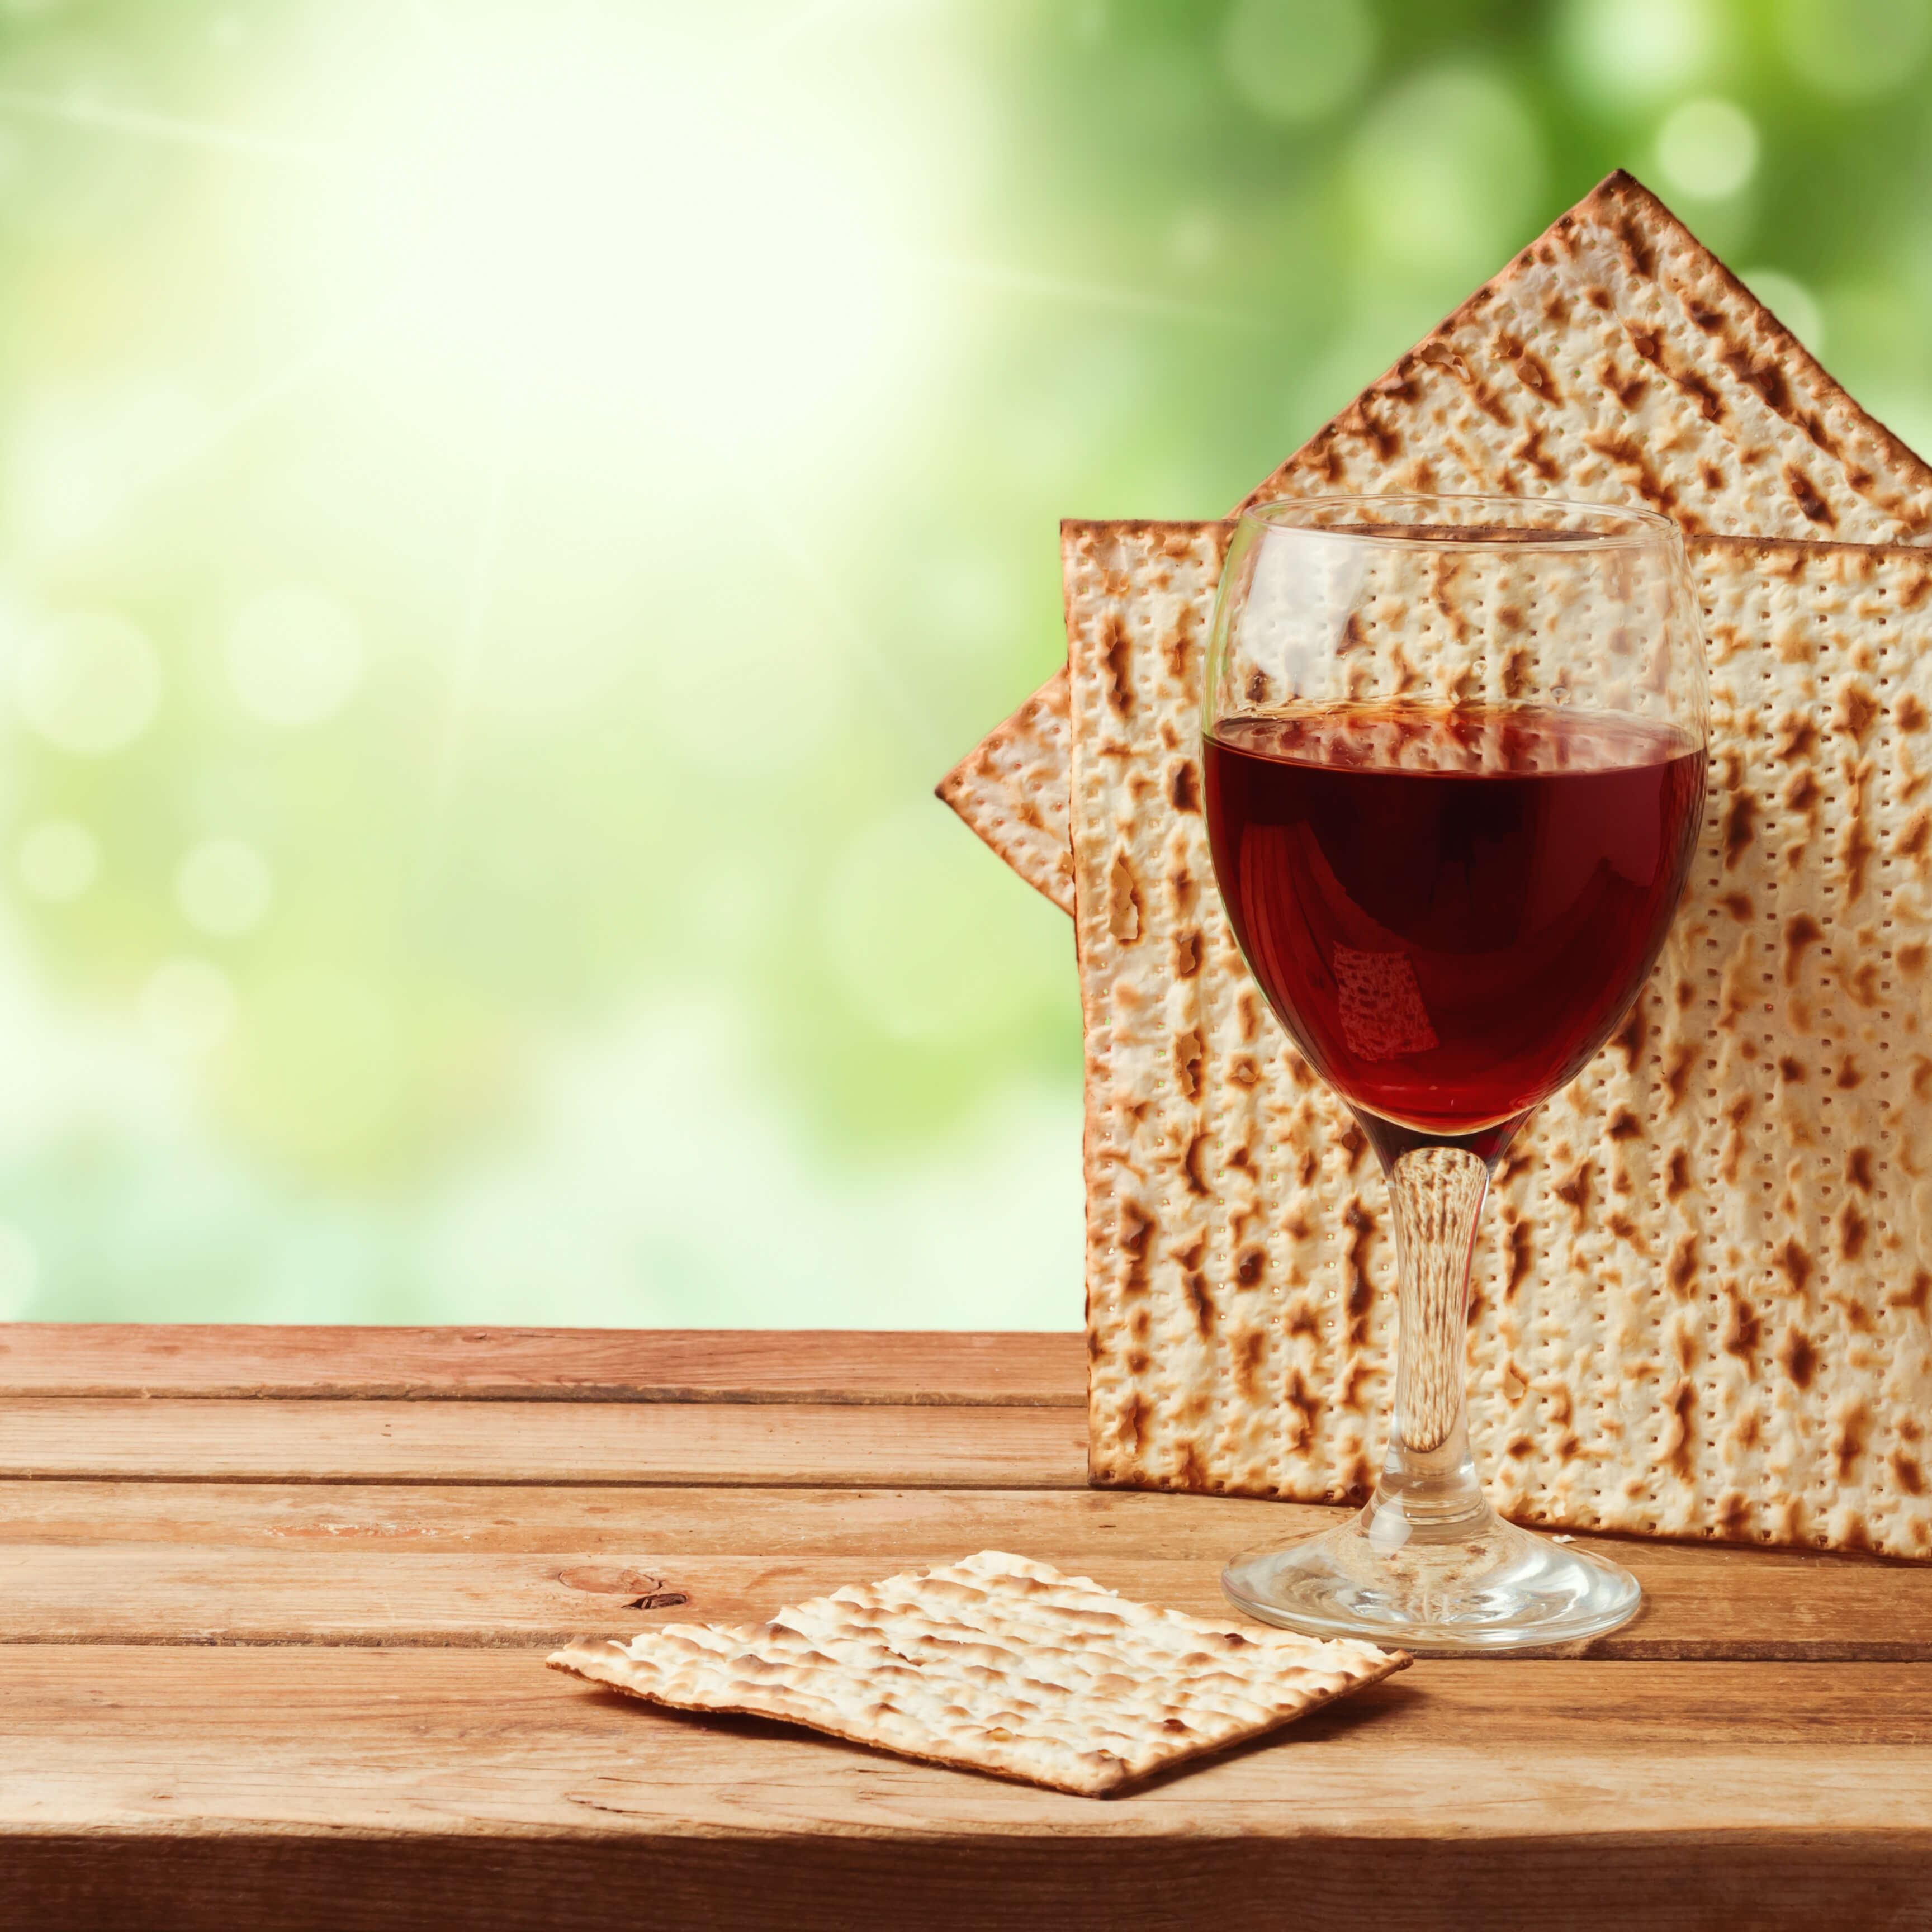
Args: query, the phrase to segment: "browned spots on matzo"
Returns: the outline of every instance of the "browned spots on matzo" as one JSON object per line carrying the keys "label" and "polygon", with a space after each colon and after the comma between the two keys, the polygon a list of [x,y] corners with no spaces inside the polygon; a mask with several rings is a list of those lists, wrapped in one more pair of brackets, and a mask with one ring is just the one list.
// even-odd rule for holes
{"label": "browned spots on matzo", "polygon": [[1752,840],[1756,805],[1755,797],[1750,790],[1741,788],[1732,794],[1726,804],[1722,823],[1722,839],[1726,870],[1735,869]]}
{"label": "browned spots on matzo", "polygon": [[1546,452],[1544,446],[1544,431],[1539,428],[1532,428],[1510,452],[1514,460],[1543,480],[1554,481],[1560,473],[1560,467],[1555,458]]}
{"label": "browned spots on matzo", "polygon": [[1510,364],[1520,382],[1538,394],[1545,403],[1561,403],[1562,395],[1551,368],[1529,348],[1519,346]]}
{"label": "browned spots on matzo", "polygon": [[1796,985],[1804,952],[1823,940],[1823,931],[1810,914],[1802,912],[1793,915],[1786,923],[1783,937],[1784,964],[1783,982],[1787,987]]}
{"label": "browned spots on matzo", "polygon": [[1754,389],[1772,410],[1783,416],[1790,407],[1790,393],[1783,371],[1773,354],[1757,359],[1741,346],[1723,352],[1722,362],[1742,383]]}
{"label": "browned spots on matzo", "polygon": [[1696,1241],[1694,1235],[1687,1234],[1681,1238],[1673,1248],[1667,1264],[1666,1277],[1671,1289],[1681,1300],[1688,1298],[1696,1280]]}
{"label": "browned spots on matzo", "polygon": [[1353,429],[1372,444],[1377,458],[1385,465],[1401,454],[1403,446],[1403,434],[1399,424],[1388,418],[1365,397],[1340,419],[1344,428]]}
{"label": "browned spots on matzo", "polygon": [[1726,1286],[1726,1321],[1719,1337],[1719,1346],[1725,1352],[1742,1360],[1750,1368],[1761,1337],[1762,1323],[1754,1308],[1728,1283]]}
{"label": "browned spots on matzo", "polygon": [[1184,1287],[1198,1334],[1204,1340],[1212,1338],[1215,1325],[1215,1311],[1214,1304],[1208,1293],[1204,1276],[1198,1269],[1190,1268],[1183,1276]]}
{"label": "browned spots on matzo", "polygon": [[1775,1268],[1784,1276],[1791,1292],[1802,1296],[1805,1291],[1814,1267],[1810,1254],[1794,1235],[1788,1237],[1772,1249],[1771,1258]]}
{"label": "browned spots on matzo", "polygon": [[1867,1450],[1870,1414],[1862,1402],[1855,1402],[1847,1406],[1839,1416],[1830,1448],[1838,1482],[1842,1485],[1851,1480],[1857,1464]]}
{"label": "browned spots on matzo", "polygon": [[1596,1172],[1594,1162],[1587,1157],[1578,1162],[1569,1174],[1552,1190],[1554,1194],[1571,1209],[1575,1225],[1580,1228],[1587,1221],[1592,1202],[1592,1188]]}
{"label": "browned spots on matzo", "polygon": [[1693,1424],[1696,1402],[1694,1386],[1688,1380],[1680,1381],[1668,1400],[1669,1421],[1660,1461],[1681,1480],[1689,1480],[1692,1472],[1690,1450],[1694,1438]]}
{"label": "browned spots on matzo", "polygon": [[1848,1200],[1843,1204],[1836,1218],[1835,1228],[1838,1255],[1842,1262],[1856,1262],[1864,1254],[1870,1234],[1870,1224],[1854,1203]]}
{"label": "browned spots on matzo", "polygon": [[1424,343],[1414,352],[1418,360],[1446,370],[1466,383],[1472,380],[1468,363],[1459,349],[1452,342],[1438,337]]}
{"label": "browned spots on matzo", "polygon": [[1123,718],[1129,718],[1133,711],[1134,699],[1129,666],[1132,658],[1132,640],[1123,621],[1117,615],[1108,620],[1102,646],[1102,660],[1106,669],[1106,700],[1112,709]]}
{"label": "browned spots on matzo", "polygon": [[1309,1442],[1314,1437],[1326,1405],[1325,1400],[1309,1387],[1299,1367],[1290,1371],[1281,1394],[1291,1442],[1299,1444]]}
{"label": "browned spots on matzo", "polygon": [[1782,761],[1810,755],[1816,746],[1817,734],[1814,722],[1802,712],[1786,712],[1778,718],[1774,729],[1774,748],[1775,755]]}
{"label": "browned spots on matzo", "polygon": [[1138,942],[1142,931],[1142,906],[1138,884],[1125,851],[1117,854],[1108,876],[1108,930],[1114,940],[1124,946]]}
{"label": "browned spots on matzo", "polygon": [[1177,812],[1197,813],[1200,809],[1199,767],[1192,758],[1178,760],[1168,772],[1168,795],[1169,802]]}
{"label": "browned spots on matzo", "polygon": [[1853,680],[1842,686],[1832,721],[1834,729],[1849,733],[1862,745],[1880,716],[1881,708],[1876,698]]}
{"label": "browned spots on matzo", "polygon": [[1862,896],[1865,887],[1867,867],[1876,850],[1866,826],[1864,793],[1873,775],[1873,761],[1868,758],[1844,768],[1844,813],[1835,842],[1835,856],[1845,874],[1846,896],[1853,901]]}
{"label": "browned spots on matzo", "polygon": [[1928,1313],[1928,1298],[1932,1296],[1932,1274],[1922,1267],[1915,1270],[1910,1282],[1905,1287],[1892,1290],[1886,1298],[1886,1306],[1924,1316]]}
{"label": "browned spots on matzo", "polygon": [[1184,1096],[1192,1100],[1199,1093],[1204,1053],[1202,1036],[1198,1029],[1190,1028],[1176,1034],[1172,1047],[1176,1083]]}
{"label": "browned spots on matzo", "polygon": [[1258,1371],[1265,1354],[1268,1339],[1262,1330],[1251,1328],[1240,1334],[1233,1349],[1232,1364],[1237,1392],[1245,1402],[1257,1402],[1262,1398]]}
{"label": "browned spots on matzo", "polygon": [[1507,1252],[1507,1274],[1502,1293],[1505,1301],[1513,1298],[1522,1283],[1530,1278],[1532,1265],[1532,1231],[1527,1222],[1519,1219],[1509,1229]]}
{"label": "browned spots on matzo", "polygon": [[1346,1339],[1351,1348],[1359,1346],[1366,1333],[1366,1318],[1372,1302],[1372,1288],[1364,1257],[1365,1245],[1374,1232],[1375,1222],[1357,1196],[1350,1196],[1342,1216],[1346,1232],[1342,1256],[1345,1290],[1344,1312],[1346,1318]]}
{"label": "browned spots on matzo", "polygon": [[[1619,364],[1613,356],[1605,356],[1598,368],[1598,376],[1605,389],[1626,412],[1637,408],[1650,388],[1649,379],[1641,372]],[[1611,452],[1603,448],[1602,442],[1592,441],[1591,446],[1608,455]],[[1605,437],[1604,441],[1614,441],[1623,447],[1623,439]]]}
{"label": "browned spots on matzo", "polygon": [[1809,1336],[1794,1324],[1787,1328],[1777,1351],[1776,1360],[1792,1384],[1802,1390],[1808,1389],[1815,1376],[1820,1360],[1816,1349]]}
{"label": "browned spots on matzo", "polygon": [[[1616,236],[1626,265],[1634,275],[1646,282],[1654,278],[1658,270],[1657,247],[1654,232],[1642,218],[1641,205],[1629,206],[1616,187],[1600,185],[1583,206],[1599,206],[1605,225]],[[1612,178],[1628,186],[1627,177]]]}
{"label": "browned spots on matzo", "polygon": [[1645,505],[1683,524],[1696,520],[1680,508],[1675,491],[1660,479],[1649,463],[1642,445],[1629,436],[1593,431],[1583,439],[1588,446],[1618,466]]}
{"label": "browned spots on matzo", "polygon": [[1645,1044],[1647,1027],[1645,996],[1640,993],[1622,1026],[1612,1036],[1610,1044],[1623,1054],[1627,1071],[1633,1070]]}
{"label": "browned spots on matzo", "polygon": [[1127,1262],[1121,1285],[1125,1288],[1144,1286],[1146,1248],[1155,1224],[1133,1199],[1124,1198],[1118,1202],[1116,1244]]}
{"label": "browned spots on matzo", "polygon": [[1183,1174],[1189,1192],[1200,1198],[1209,1198],[1211,1192],[1202,1171],[1202,1162],[1210,1137],[1204,1132],[1198,1132],[1190,1137],[1182,1163]]}
{"label": "browned spots on matzo", "polygon": [[1190,679],[1194,656],[1196,615],[1191,606],[1183,604],[1178,614],[1175,627],[1168,638],[1163,651],[1168,675],[1174,682],[1184,683]]}
{"label": "browned spots on matzo", "polygon": [[1794,462],[1784,464],[1782,474],[1786,488],[1802,514],[1810,522],[1825,530],[1834,529],[1837,520],[1828,503],[1811,480]]}
{"label": "browned spots on matzo", "polygon": [[1662,1080],[1669,1096],[1669,1105],[1673,1111],[1682,1103],[1688,1079],[1696,1057],[1696,1049],[1687,1043],[1681,1043],[1673,1048],[1662,1072]]}

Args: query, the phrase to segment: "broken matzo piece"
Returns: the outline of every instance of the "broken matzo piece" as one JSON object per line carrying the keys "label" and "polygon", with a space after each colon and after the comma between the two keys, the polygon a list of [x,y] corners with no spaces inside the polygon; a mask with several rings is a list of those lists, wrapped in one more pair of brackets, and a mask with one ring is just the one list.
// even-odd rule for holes
{"label": "broken matzo piece", "polygon": [[[1641,185],[1622,172],[1611,176],[1236,506],[1282,497],[1399,490],[1484,492],[1647,506],[1672,515],[1687,532],[1876,542],[1914,538],[1932,529],[1932,470],[1853,402],[1793,337]],[[1066,674],[1063,670],[942,781],[938,794],[1027,880],[1071,913],[1071,879],[1063,867],[1070,757]]]}
{"label": "broken matzo piece", "polygon": [[[1499,1168],[1472,1276],[1469,1432],[1497,1508],[1525,1522],[1932,1555],[1925,1430],[1932,1420],[1932,1159],[1921,1128],[1932,1086],[1932,560],[1913,548],[1694,538],[1688,546],[1712,662],[1712,784],[1698,857],[1664,956],[1624,1028],[1575,1081],[1533,1114]],[[1237,950],[1214,880],[1198,773],[1200,659],[1230,524],[1068,524],[1064,539],[1073,707],[1074,847],[1087,1071],[1090,1472],[1096,1483],[1320,1500],[1359,1498],[1373,1480],[1389,1400],[1396,1264],[1382,1178],[1359,1126],[1284,1037]],[[1446,639],[1417,653],[1426,696],[1444,700],[1474,674]]]}
{"label": "broken matzo piece", "polygon": [[771,1716],[923,1761],[986,1772],[1080,1795],[1106,1796],[1152,1774],[1267,1731],[1407,1666],[1406,1654],[1155,1609],[1026,1558],[986,1550],[947,1568],[846,1588],[781,1612],[761,1627],[668,1626],[624,1643],[581,1638],[549,1658],[550,1665],[651,1701],[680,1708]]}

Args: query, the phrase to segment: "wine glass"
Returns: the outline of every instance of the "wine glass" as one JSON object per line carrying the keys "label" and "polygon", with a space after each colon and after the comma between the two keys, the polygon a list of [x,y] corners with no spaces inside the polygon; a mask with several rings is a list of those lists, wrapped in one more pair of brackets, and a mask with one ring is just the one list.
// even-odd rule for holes
{"label": "wine glass", "polygon": [[1207,815],[1218,886],[1245,959],[1289,1037],[1359,1120],[1388,1177],[1400,1288],[1394,1411],[1378,1487],[1358,1517],[1326,1534],[1239,1557],[1223,1573],[1229,1598],[1256,1617],[1301,1630],[1439,1649],[1486,1651],[1570,1641],[1616,1628],[1639,1606],[1636,1580],[1594,1551],[1531,1534],[1501,1519],[1484,1498],[1468,1444],[1462,1390],[1471,1250],[1493,1167],[1530,1111],[1581,1070],[1623,1019],[1655,962],[1683,888],[1702,816],[1708,728],[1705,650],[1682,536],[1671,521],[1644,511],[1508,498],[1406,496],[1270,502],[1240,516],[1222,575],[1206,666],[1202,745]]}

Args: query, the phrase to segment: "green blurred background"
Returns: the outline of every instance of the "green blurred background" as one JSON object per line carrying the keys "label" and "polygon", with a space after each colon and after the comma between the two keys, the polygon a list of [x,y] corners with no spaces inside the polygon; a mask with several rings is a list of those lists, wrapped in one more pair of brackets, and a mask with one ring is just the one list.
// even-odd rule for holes
{"label": "green blurred background", "polygon": [[1078,1022],[1068,922],[1004,871],[929,795],[934,780],[1059,656],[1057,518],[1218,514],[1552,216],[1618,164],[1649,181],[1906,440],[1932,446],[1932,0],[0,0],[0,1316],[1073,1328],[1081,1313]]}

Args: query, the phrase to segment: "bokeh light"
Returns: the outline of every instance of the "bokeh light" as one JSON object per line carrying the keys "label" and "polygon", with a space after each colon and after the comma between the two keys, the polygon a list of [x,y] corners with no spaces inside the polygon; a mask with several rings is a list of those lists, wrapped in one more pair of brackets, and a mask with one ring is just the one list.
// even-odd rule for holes
{"label": "bokeh light", "polygon": [[1780,0],[1779,12],[1784,47],[1792,73],[1799,80],[1831,97],[1855,101],[1909,87],[1918,74],[1932,46],[1932,0]]}
{"label": "bokeh light", "polygon": [[1760,145],[1757,131],[1749,116],[1732,102],[1714,97],[1690,100],[1676,108],[1661,125],[1656,145],[1656,171],[1664,191],[1698,200],[1723,200],[1746,187],[1757,168]]}
{"label": "bokeh light", "polygon": [[1918,183],[1932,98],[1932,0],[1557,0],[1467,10],[1394,0],[1081,0],[1035,9],[950,0],[0,0],[0,1316],[1064,1327],[1082,1316],[1081,1044],[1070,930],[932,799],[935,779],[1060,658],[1060,517],[1219,514],[1612,166],[1649,177],[1859,397],[1908,440],[1932,442],[1932,235]]}
{"label": "bokeh light", "polygon": [[360,628],[353,614],[326,592],[311,586],[288,584],[262,592],[247,602],[234,619],[227,642],[227,666],[236,695],[248,710],[269,723],[294,728],[318,723],[340,710],[353,695],[364,674],[364,653]]}
{"label": "bokeh light", "polygon": [[176,896],[182,914],[189,923],[208,935],[226,938],[245,934],[260,923],[268,909],[274,893],[273,874],[262,856],[252,846],[234,838],[217,838],[197,843],[184,857],[176,877]]}
{"label": "bokeh light", "polygon": [[1373,67],[1378,32],[1376,16],[1364,0],[1234,0],[1224,16],[1220,49],[1225,70],[1236,93],[1257,112],[1289,124],[1319,120],[1356,97]]}
{"label": "bokeh light", "polygon": [[100,856],[98,842],[85,826],[66,818],[50,818],[35,822],[22,833],[18,848],[17,862],[20,884],[34,897],[55,903],[80,898],[92,886],[100,870]]}
{"label": "bokeh light", "polygon": [[152,721],[160,698],[161,679],[158,657],[148,638],[132,623],[108,611],[74,613],[45,626],[28,643],[20,659],[18,686],[19,707],[27,723],[46,741],[64,751],[92,757],[118,752],[140,737]]}
{"label": "bokeh light", "polygon": [[1696,86],[1718,66],[1727,38],[1726,13],[1719,0],[1565,0],[1556,13],[1556,43],[1568,82],[1586,98],[1619,106],[1640,109]]}
{"label": "bokeh light", "polygon": [[1541,203],[1543,162],[1540,134],[1527,105],[1501,76],[1479,68],[1457,68],[1426,74],[1401,82],[1375,105],[1354,137],[1349,158],[1354,215],[1375,276],[1426,278],[1438,285],[1484,276],[1480,266],[1505,260]]}

